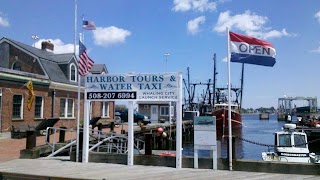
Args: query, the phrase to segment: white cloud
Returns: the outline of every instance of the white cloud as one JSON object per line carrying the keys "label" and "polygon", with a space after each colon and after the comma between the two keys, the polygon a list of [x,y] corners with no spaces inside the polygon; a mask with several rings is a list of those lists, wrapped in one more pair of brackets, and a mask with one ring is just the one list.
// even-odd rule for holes
{"label": "white cloud", "polygon": [[320,53],[320,45],[319,47],[315,49],[310,51],[310,52],[315,53]]}
{"label": "white cloud", "polygon": [[282,31],[275,30],[271,30],[271,28],[265,26],[268,20],[268,18],[264,16],[260,16],[250,12],[251,11],[246,11],[242,14],[238,14],[233,16],[231,15],[230,11],[226,11],[219,14],[218,20],[216,24],[213,29],[214,31],[219,32],[225,32],[227,27],[228,27],[232,30],[239,30],[244,32],[248,35],[253,36],[264,39],[268,39],[273,38],[285,36],[295,36],[295,34],[291,34],[287,33],[286,29],[280,30]]}
{"label": "white cloud", "polygon": [[10,26],[10,25],[9,21],[5,18],[0,16],[0,26],[6,27]]}
{"label": "white cloud", "polygon": [[320,11],[318,11],[314,16],[318,21],[320,24]]}
{"label": "white cloud", "polygon": [[108,46],[120,43],[124,43],[127,37],[131,35],[131,32],[127,30],[119,28],[114,26],[110,26],[105,28],[99,27],[94,31],[93,30],[94,41],[96,45],[107,46]]}
{"label": "white cloud", "polygon": [[198,17],[189,21],[188,21],[187,25],[187,29],[190,34],[194,35],[198,33],[199,31],[199,26],[200,24],[204,24],[206,20],[205,16],[201,16],[199,17]]}
{"label": "white cloud", "polygon": [[173,3],[174,3],[174,7],[171,9],[176,12],[180,11],[183,12],[191,10],[196,11],[203,12],[208,11],[212,11],[216,10],[217,4],[218,3],[208,0],[174,0]]}
{"label": "white cloud", "polygon": [[[36,42],[35,43],[35,47],[41,49],[41,43],[44,41],[49,41],[54,44],[54,51],[52,51],[56,54],[69,53],[73,53],[74,51],[74,44],[67,44],[63,43],[60,39],[40,39]],[[78,51],[78,46],[77,44],[76,50]],[[78,54],[78,52],[75,53]]]}

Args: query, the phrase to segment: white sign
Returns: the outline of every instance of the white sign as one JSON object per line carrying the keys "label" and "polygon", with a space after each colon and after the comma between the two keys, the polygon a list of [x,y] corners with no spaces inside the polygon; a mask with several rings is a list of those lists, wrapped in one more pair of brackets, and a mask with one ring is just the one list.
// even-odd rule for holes
{"label": "white sign", "polygon": [[217,151],[216,130],[216,117],[214,116],[198,116],[200,117],[195,117],[194,122],[194,168],[198,169],[198,150],[208,150],[212,151],[213,169],[217,170]]}
{"label": "white sign", "polygon": [[194,141],[195,139],[194,145],[197,146],[195,145],[212,146],[216,146],[216,135],[214,131],[194,131]]}
{"label": "white sign", "polygon": [[197,149],[206,149],[211,150],[212,148],[212,146],[216,146],[217,145],[216,136],[216,117],[208,116],[198,116],[200,117],[195,117],[194,122],[194,148]]}
{"label": "white sign", "polygon": [[123,100],[152,101],[178,101],[178,93],[179,73],[159,73],[157,74],[130,74],[108,75],[87,75],[85,78],[85,86],[88,100],[105,100],[112,99]]}

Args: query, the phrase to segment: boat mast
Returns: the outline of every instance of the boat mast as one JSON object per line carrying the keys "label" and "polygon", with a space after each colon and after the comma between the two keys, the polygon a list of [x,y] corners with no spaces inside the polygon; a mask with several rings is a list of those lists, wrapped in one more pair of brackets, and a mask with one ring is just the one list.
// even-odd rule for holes
{"label": "boat mast", "polygon": [[243,86],[244,72],[244,63],[242,63],[242,68],[241,79],[241,83],[240,98],[240,106],[239,104],[240,111],[241,113],[242,108],[242,104],[243,90]]}
{"label": "boat mast", "polygon": [[190,80],[189,67],[187,67],[187,71],[188,83],[188,88],[187,86],[188,90],[188,97],[189,105],[188,109],[191,110],[191,98],[190,93],[191,95],[190,88]]}
{"label": "boat mast", "polygon": [[213,77],[213,89],[212,104],[212,109],[213,109],[215,104],[215,100],[216,92],[215,93],[216,87],[216,74],[217,76],[216,67],[216,53],[214,53],[213,62],[214,60],[214,65],[213,70],[214,68]]}

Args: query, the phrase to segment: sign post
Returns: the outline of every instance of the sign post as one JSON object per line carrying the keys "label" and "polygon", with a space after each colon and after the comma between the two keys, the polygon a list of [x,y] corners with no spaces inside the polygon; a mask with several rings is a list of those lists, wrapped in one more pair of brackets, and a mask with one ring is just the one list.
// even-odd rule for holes
{"label": "sign post", "polygon": [[197,169],[198,167],[198,150],[210,150],[213,154],[212,153],[213,161],[213,169],[217,171],[217,151],[216,130],[216,117],[214,116],[201,116],[199,117],[195,117],[194,122],[194,168]]}
{"label": "sign post", "polygon": [[[155,73],[153,74],[118,74],[114,75],[96,74],[87,75],[85,78],[85,105],[87,101],[129,101],[128,106],[128,165],[133,165],[134,155],[133,109],[133,102],[140,101],[157,101],[168,102],[175,101],[177,106],[177,119],[176,164],[176,168],[181,168],[182,144],[182,73]],[[88,143],[84,146],[83,152],[85,152],[82,157],[88,161]],[[84,135],[84,140],[89,142],[89,126],[87,126]],[[88,118],[89,108],[84,108],[85,122],[89,122]]]}

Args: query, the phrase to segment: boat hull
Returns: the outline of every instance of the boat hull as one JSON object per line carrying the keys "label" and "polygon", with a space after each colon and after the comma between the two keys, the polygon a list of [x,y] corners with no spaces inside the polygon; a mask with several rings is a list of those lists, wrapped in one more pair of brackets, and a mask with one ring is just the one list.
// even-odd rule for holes
{"label": "boat hull", "polygon": [[[217,127],[228,127],[228,109],[217,109],[219,110],[214,110],[212,113],[213,116],[216,116],[216,123]],[[240,113],[239,112],[231,111],[231,123],[233,128],[237,127],[241,127],[242,125],[242,117]]]}

